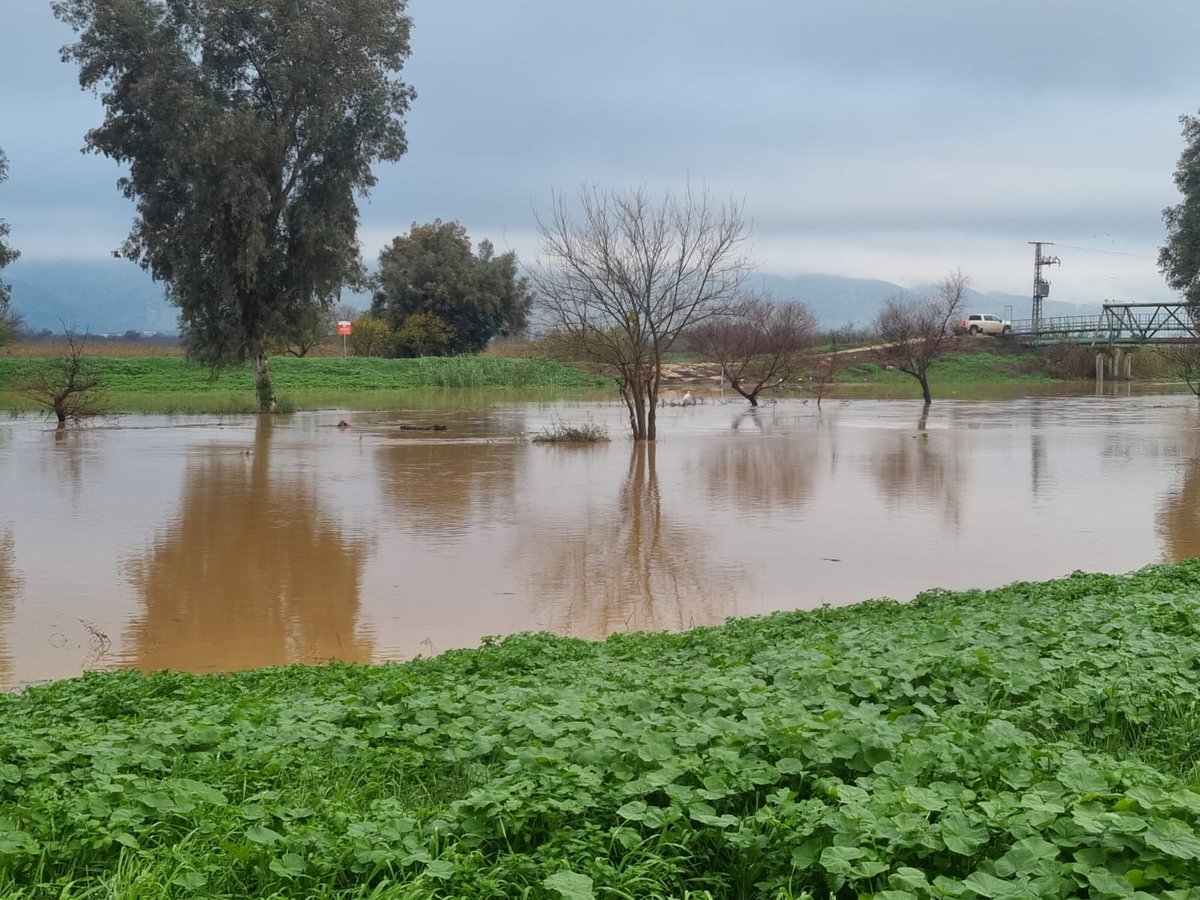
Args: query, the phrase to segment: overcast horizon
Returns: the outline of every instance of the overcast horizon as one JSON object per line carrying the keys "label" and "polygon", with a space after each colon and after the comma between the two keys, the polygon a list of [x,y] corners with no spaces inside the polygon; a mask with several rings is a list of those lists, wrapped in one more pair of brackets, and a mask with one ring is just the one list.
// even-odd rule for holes
{"label": "overcast horizon", "polygon": [[[1063,264],[1050,272],[1053,299],[1085,303],[1171,299],[1154,260],[1165,235],[1160,212],[1178,201],[1172,174],[1183,146],[1178,118],[1200,108],[1200,86],[1192,42],[1200,24],[1200,5],[1174,0],[1147,5],[1130,2],[858,2],[834,5],[619,0],[586,8],[543,0],[494,4],[478,0],[412,0],[413,54],[402,76],[419,94],[406,123],[410,150],[398,163],[376,165],[379,184],[361,207],[360,242],[369,265],[389,240],[415,222],[458,219],[472,235],[531,260],[538,250],[533,210],[546,210],[553,190],[572,194],[589,181],[615,190],[644,184],[653,194],[690,183],[743,202],[754,227],[753,256],[764,274],[825,273],[918,286],[961,267],[977,290],[1027,294],[1032,280],[1032,240],[1051,241]],[[114,186],[121,170],[106,158],[80,152],[85,132],[103,119],[98,99],[79,90],[75,66],[58,61],[58,49],[74,37],[42,0],[5,0],[0,17],[0,145],[9,157],[9,180],[0,187],[0,212],[25,260],[108,258],[128,232],[134,209]]]}

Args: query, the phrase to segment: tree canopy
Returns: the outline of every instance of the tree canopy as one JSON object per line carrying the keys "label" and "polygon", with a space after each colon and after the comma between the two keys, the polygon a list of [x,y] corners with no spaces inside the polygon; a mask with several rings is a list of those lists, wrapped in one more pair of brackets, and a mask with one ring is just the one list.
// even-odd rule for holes
{"label": "tree canopy", "polygon": [[86,146],[129,167],[117,184],[136,203],[137,217],[122,251],[166,284],[169,298],[178,306],[188,353],[212,365],[253,360],[260,410],[275,407],[266,354],[269,346],[288,339],[289,326],[315,307],[332,307],[343,284],[361,281],[355,197],[373,186],[372,162],[397,159],[407,150],[403,120],[415,93],[396,77],[410,53],[406,0],[127,0],[56,0],[54,13],[78,32],[78,42],[63,49],[63,59],[79,63],[81,86],[101,92],[105,121],[87,134]]}
{"label": "tree canopy", "polygon": [[1168,285],[1181,293],[1191,309],[1194,319],[1200,318],[1200,117],[1185,116],[1180,117],[1185,146],[1178,161],[1174,176],[1175,184],[1183,198],[1181,203],[1164,209],[1163,216],[1167,231],[1167,243],[1159,250],[1158,263]]}
{"label": "tree canopy", "polygon": [[[380,254],[371,314],[387,321],[396,333],[420,333],[425,336],[419,343],[423,350],[446,354],[479,352],[496,336],[520,333],[525,327],[533,299],[525,279],[519,276],[516,253],[510,252],[497,256],[490,241],[482,241],[474,253],[466,229],[457,221],[445,222],[440,219],[423,225],[414,222],[408,235],[398,236]],[[406,328],[406,321],[417,314],[424,318]],[[401,344],[400,351],[414,352],[414,344]],[[432,333],[446,335],[441,339],[429,340]]]}
{"label": "tree canopy", "polygon": [[[16,315],[10,311],[9,306],[11,297],[9,285],[0,279],[0,344],[6,343],[11,339],[13,328],[16,323]],[[11,228],[4,219],[0,219],[0,269],[4,268],[16,259],[20,252],[12,248],[7,239]],[[7,179],[8,162],[4,152],[0,148],[0,185]]]}

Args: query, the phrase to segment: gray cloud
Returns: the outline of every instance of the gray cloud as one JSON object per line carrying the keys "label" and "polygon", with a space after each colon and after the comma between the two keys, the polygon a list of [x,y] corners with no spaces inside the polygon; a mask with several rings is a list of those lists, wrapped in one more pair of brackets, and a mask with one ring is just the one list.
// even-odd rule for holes
{"label": "gray cloud", "polygon": [[[761,267],[770,272],[822,271],[918,283],[961,265],[983,289],[1024,291],[1031,238],[1093,247],[1067,256],[1056,286],[1084,302],[1115,281],[1138,296],[1166,295],[1151,258],[1162,239],[1161,208],[1176,200],[1171,177],[1181,146],[1177,117],[1199,107],[1193,41],[1200,28],[1200,3],[1170,0],[1150,4],[1109,0],[1005,0],[813,3],[614,0],[588,5],[539,0],[412,0],[413,57],[404,77],[419,90],[408,124],[411,152],[397,164],[379,167],[379,185],[362,211],[364,251],[372,259],[388,236],[435,217],[460,219],[473,234],[530,255],[537,249],[532,208],[546,206],[552,189],[572,192],[587,180],[613,186],[680,187],[688,178],[720,195],[745,199]],[[78,91],[75,70],[57,60],[57,49],[72,37],[40,0],[0,0],[0,142],[11,159],[11,180],[0,189],[0,211],[28,256],[101,254],[121,241],[133,211],[115,190],[116,165],[77,153],[86,130],[101,120],[98,101]]]}

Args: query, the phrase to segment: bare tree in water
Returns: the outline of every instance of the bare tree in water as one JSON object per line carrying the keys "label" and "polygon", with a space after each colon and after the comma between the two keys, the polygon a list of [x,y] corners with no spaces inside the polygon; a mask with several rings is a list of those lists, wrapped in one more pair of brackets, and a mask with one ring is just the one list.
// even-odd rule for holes
{"label": "bare tree in water", "polygon": [[818,358],[810,374],[808,389],[815,397],[818,410],[820,410],[823,399],[827,394],[831,394],[836,384],[836,378],[840,363],[839,355],[855,338],[855,328],[853,323],[848,323],[841,328],[832,329],[825,338],[830,349]]}
{"label": "bare tree in water", "polygon": [[706,194],[697,194],[689,188],[681,194],[668,193],[660,204],[652,201],[644,189],[616,192],[594,188],[582,190],[579,199],[581,217],[578,221],[562,195],[556,195],[549,217],[539,220],[543,261],[529,273],[547,323],[576,356],[615,369],[635,441],[656,439],[656,410],[664,355],[684,331],[731,308],[751,268],[743,247],[749,233],[739,203],[715,205]]}
{"label": "bare tree in water", "polygon": [[747,298],[737,305],[731,315],[711,319],[690,332],[695,349],[706,359],[718,363],[733,389],[756,407],[761,391],[780,388],[803,367],[802,351],[813,344],[817,326],[816,317],[804,304],[799,302],[777,303],[767,297],[755,295]]}
{"label": "bare tree in water", "polygon": [[1190,342],[1157,345],[1154,349],[1166,362],[1173,374],[1183,378],[1194,395],[1200,398],[1200,343]]}
{"label": "bare tree in water", "polygon": [[935,295],[916,299],[894,297],[887,300],[877,317],[876,326],[880,341],[885,345],[880,352],[881,359],[917,380],[921,386],[925,405],[932,402],[928,379],[929,368],[946,353],[946,341],[951,321],[960,316],[969,279],[959,270],[944,279]]}
{"label": "bare tree in water", "polygon": [[45,410],[54,414],[60,429],[65,428],[68,422],[78,423],[104,413],[102,401],[101,380],[92,363],[83,353],[89,336],[86,331],[81,338],[70,328],[65,328],[67,351],[62,356],[45,362],[23,381],[19,388],[19,393]]}

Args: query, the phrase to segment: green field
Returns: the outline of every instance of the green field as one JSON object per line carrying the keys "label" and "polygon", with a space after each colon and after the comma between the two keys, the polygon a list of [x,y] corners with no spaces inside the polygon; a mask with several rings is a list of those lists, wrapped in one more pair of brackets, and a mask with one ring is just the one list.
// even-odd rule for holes
{"label": "green field", "polygon": [[[612,382],[546,359],[510,359],[482,356],[414,359],[345,358],[275,358],[270,363],[276,391],[284,409],[308,409],[335,406],[373,407],[394,405],[397,398],[391,392],[439,389],[589,389],[610,387]],[[253,376],[246,365],[216,372],[178,357],[145,357],[115,358],[87,357],[87,363],[100,379],[109,409],[115,412],[254,412]],[[19,395],[18,384],[46,362],[37,358],[0,358],[0,408],[31,409],[32,403]]]}
{"label": "green field", "polygon": [[[1044,361],[1033,353],[995,353],[994,352],[951,353],[936,361],[928,370],[931,387],[948,384],[981,383],[1014,383],[1027,384],[1048,383],[1056,379],[1047,372]],[[874,363],[850,365],[838,372],[838,381],[846,383],[918,384],[911,376],[897,370],[884,368]]]}
{"label": "green field", "polygon": [[0,894],[9,898],[294,897],[837,898],[1197,897],[1200,887],[1200,560],[1120,576],[1084,575],[984,592],[928,592],[909,604],[886,602],[745,620],[676,635],[622,635],[598,644],[534,634],[400,666],[271,669],[228,676],[95,674],[0,697]]}

